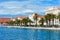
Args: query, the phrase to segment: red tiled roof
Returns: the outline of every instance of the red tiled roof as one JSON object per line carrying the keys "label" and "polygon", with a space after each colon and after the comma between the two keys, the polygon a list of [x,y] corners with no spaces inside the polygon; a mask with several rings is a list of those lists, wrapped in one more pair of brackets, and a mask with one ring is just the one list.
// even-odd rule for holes
{"label": "red tiled roof", "polygon": [[44,18],[44,16],[40,15],[38,15],[38,18]]}
{"label": "red tiled roof", "polygon": [[0,23],[5,23],[10,22],[10,18],[0,18]]}
{"label": "red tiled roof", "polygon": [[[43,18],[45,17],[39,14],[36,16],[39,18]],[[31,14],[29,15],[31,15],[35,14],[33,13]]]}
{"label": "red tiled roof", "polygon": [[19,17],[23,19],[27,17],[25,16],[21,16],[22,17]]}
{"label": "red tiled roof", "polygon": [[23,19],[27,17],[25,16],[19,16],[21,17],[16,17],[16,19],[19,18]]}

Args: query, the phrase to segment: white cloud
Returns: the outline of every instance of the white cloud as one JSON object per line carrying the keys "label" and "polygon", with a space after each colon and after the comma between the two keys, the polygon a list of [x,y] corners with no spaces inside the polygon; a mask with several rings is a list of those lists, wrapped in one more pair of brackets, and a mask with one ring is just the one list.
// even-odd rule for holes
{"label": "white cloud", "polygon": [[53,1],[51,0],[39,0],[42,1]]}
{"label": "white cloud", "polygon": [[[28,1],[28,2],[27,1],[19,2],[17,1],[2,2],[0,3],[0,14],[12,14],[12,15],[15,15],[15,14],[25,14],[26,12],[36,12],[36,13],[44,12],[47,8],[52,7],[47,5],[45,6],[45,5],[44,6],[41,4],[41,5],[38,5],[39,3],[37,2],[38,4],[35,4],[36,2],[33,2],[34,0]],[[35,0],[36,1],[36,0]]]}
{"label": "white cloud", "polygon": [[2,2],[0,5],[1,6],[5,8],[11,9],[14,8],[19,8],[25,5],[26,4],[28,3],[26,1],[25,3],[21,2],[12,1],[8,2]]}
{"label": "white cloud", "polygon": [[0,14],[10,14],[14,15],[19,14],[24,14],[28,12],[34,12],[34,11],[29,9],[25,7],[25,5],[28,6],[28,2],[24,2],[26,3],[22,2],[12,1],[8,2],[2,2],[0,5],[1,10],[0,8]]}
{"label": "white cloud", "polygon": [[9,2],[2,2],[0,5],[0,14],[10,14],[14,15],[19,14],[25,14],[27,12],[34,12],[32,10],[24,8],[25,6],[23,5],[27,5],[28,1],[27,3],[20,2],[13,1]]}
{"label": "white cloud", "polygon": [[14,15],[17,14],[21,14],[21,11],[25,10],[25,8],[23,6],[27,4],[28,2],[23,3],[23,2],[10,1],[11,2],[4,2],[0,3],[0,14],[10,14]]}
{"label": "white cloud", "polygon": [[27,9],[21,12],[24,12],[22,13],[31,12],[35,12],[32,10]]}

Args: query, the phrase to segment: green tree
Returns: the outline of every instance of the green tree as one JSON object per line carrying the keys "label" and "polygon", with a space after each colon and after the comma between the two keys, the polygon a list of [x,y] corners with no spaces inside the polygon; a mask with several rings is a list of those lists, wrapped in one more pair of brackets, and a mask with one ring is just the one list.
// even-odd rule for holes
{"label": "green tree", "polygon": [[48,26],[50,26],[50,23],[52,18],[52,14],[49,14],[45,15],[45,20]]}
{"label": "green tree", "polygon": [[20,23],[21,21],[17,19],[16,20],[16,24],[19,25],[20,25]]}
{"label": "green tree", "polygon": [[45,20],[47,27],[48,25],[48,18],[46,14],[45,16]]}
{"label": "green tree", "polygon": [[51,17],[53,25],[54,25],[54,19],[56,19],[56,15],[52,14],[51,13]]}
{"label": "green tree", "polygon": [[59,20],[60,23],[60,12],[57,17]]}
{"label": "green tree", "polygon": [[27,26],[28,20],[29,19],[25,18],[21,21],[23,21],[23,25],[24,23],[26,27]]}
{"label": "green tree", "polygon": [[40,22],[42,27],[43,26],[45,21],[44,17],[43,19],[42,17],[40,21],[39,19],[39,24]]}
{"label": "green tree", "polygon": [[27,20],[30,26],[32,25],[30,24],[34,22],[32,21],[31,21],[28,17]]}
{"label": "green tree", "polygon": [[25,25],[27,26],[28,24],[28,22],[30,26],[32,22],[33,23],[28,17],[22,20]]}
{"label": "green tree", "polygon": [[33,18],[35,20],[36,24],[35,26],[37,26],[38,14],[36,12]]}
{"label": "green tree", "polygon": [[16,22],[11,20],[9,23],[10,25],[14,25],[15,23]]}

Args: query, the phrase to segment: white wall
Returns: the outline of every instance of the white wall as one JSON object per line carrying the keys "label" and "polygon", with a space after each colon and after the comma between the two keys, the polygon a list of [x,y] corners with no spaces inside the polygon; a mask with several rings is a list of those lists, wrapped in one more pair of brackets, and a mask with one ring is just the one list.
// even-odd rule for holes
{"label": "white wall", "polygon": [[[54,8],[54,11],[53,9],[49,10],[46,11],[45,15],[48,14],[52,13],[53,14],[58,15],[60,12],[60,10],[58,8]],[[59,25],[60,24],[58,19],[55,19],[54,22],[55,25]]]}

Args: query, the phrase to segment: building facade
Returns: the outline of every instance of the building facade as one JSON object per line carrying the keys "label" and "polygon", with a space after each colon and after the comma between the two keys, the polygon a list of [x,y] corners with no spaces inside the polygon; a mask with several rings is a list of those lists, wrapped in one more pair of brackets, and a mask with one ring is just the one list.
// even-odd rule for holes
{"label": "building facade", "polygon": [[[28,17],[33,23],[31,23],[31,25],[35,25],[36,23],[36,21],[34,19],[35,13],[33,13],[27,16],[21,16],[13,18],[0,18],[0,23],[3,24],[9,23],[11,21],[16,21],[18,18],[18,20],[22,20]],[[43,18],[45,17],[39,14],[37,14],[37,25],[41,25],[40,24],[39,22],[41,18]]]}
{"label": "building facade", "polygon": [[[49,8],[45,13],[45,15],[48,14],[53,14],[57,16],[60,14],[60,7],[51,7],[53,8]],[[55,19],[54,21],[54,25],[60,25],[60,23],[58,19]],[[51,24],[52,24],[52,23],[51,22]]]}
{"label": "building facade", "polygon": [[[34,15],[36,14],[33,13],[29,15],[28,18],[32,21],[33,21],[32,25],[35,25],[36,23],[35,19],[34,21]],[[40,19],[45,17],[43,16],[39,14],[38,13],[37,20],[38,18],[37,23],[37,25],[40,25],[39,21],[42,20]]]}
{"label": "building facade", "polygon": [[10,22],[11,20],[11,18],[0,18],[0,24],[6,24]]}
{"label": "building facade", "polygon": [[46,10],[45,14],[53,14],[57,15],[60,14],[60,7],[51,7],[53,8],[48,8],[50,9]]}

